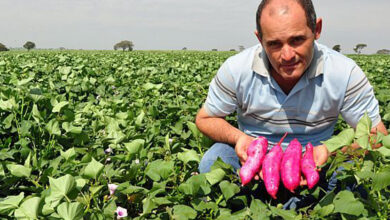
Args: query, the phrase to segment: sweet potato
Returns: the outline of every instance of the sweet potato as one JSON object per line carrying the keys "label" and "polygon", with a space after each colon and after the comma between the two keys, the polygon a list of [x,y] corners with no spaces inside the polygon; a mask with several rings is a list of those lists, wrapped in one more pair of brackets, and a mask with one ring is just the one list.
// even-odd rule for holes
{"label": "sweet potato", "polygon": [[268,145],[268,140],[264,137],[260,136],[251,142],[251,143],[247,150],[247,154],[248,156],[246,161],[239,171],[239,173],[241,180],[243,186],[250,182],[253,177],[258,173],[259,173],[262,162],[267,151]]}
{"label": "sweet potato", "polygon": [[287,189],[293,193],[295,189],[299,186],[301,178],[300,167],[301,163],[302,151],[302,147],[298,140],[295,137],[289,144],[283,156],[281,164],[281,175],[282,181],[286,189]]}
{"label": "sweet potato", "polygon": [[284,141],[282,140],[286,137],[287,133],[281,138],[281,139],[278,144],[273,147],[268,153],[265,157],[262,166],[262,170],[263,178],[266,189],[268,193],[272,198],[276,199],[276,195],[278,191],[280,182],[280,166],[281,160],[283,156],[283,151],[280,145]]}
{"label": "sweet potato", "polygon": [[313,156],[313,147],[311,143],[310,142],[305,146],[306,148],[306,150],[304,154],[301,162],[301,166],[302,172],[304,175],[307,181],[308,188],[311,189],[318,183],[319,179],[319,174],[316,168],[316,167]]}

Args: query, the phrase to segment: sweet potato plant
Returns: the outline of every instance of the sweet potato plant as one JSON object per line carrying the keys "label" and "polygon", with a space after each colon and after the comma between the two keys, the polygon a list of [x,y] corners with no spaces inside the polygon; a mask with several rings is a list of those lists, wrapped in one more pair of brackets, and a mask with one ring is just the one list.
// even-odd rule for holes
{"label": "sweet potato plant", "polygon": [[[208,85],[222,62],[235,52],[148,52],[136,51],[129,53],[106,51],[37,51],[1,53],[0,58],[0,219],[137,219],[362,219],[389,219],[390,151],[390,136],[379,135],[374,137],[369,137],[370,120],[365,116],[355,131],[344,124],[341,119],[336,128],[336,136],[325,142],[333,152],[356,141],[366,149],[335,154],[322,169],[327,172],[326,179],[336,172],[340,185],[338,190],[327,193],[318,185],[311,189],[297,187],[294,193],[312,196],[317,200],[305,208],[294,210],[283,210],[279,200],[273,200],[265,191],[265,196],[256,193],[264,183],[253,181],[242,188],[237,172],[233,168],[219,160],[213,166],[211,172],[198,175],[199,160],[213,142],[198,132],[194,123],[194,116],[206,98]],[[390,120],[390,58],[386,56],[352,56],[366,72],[374,88],[381,107],[381,115],[388,128]],[[347,189],[348,182],[366,190],[366,196]],[[377,151],[371,148],[373,141],[385,145]],[[233,124],[236,119],[233,115],[227,119]]]}

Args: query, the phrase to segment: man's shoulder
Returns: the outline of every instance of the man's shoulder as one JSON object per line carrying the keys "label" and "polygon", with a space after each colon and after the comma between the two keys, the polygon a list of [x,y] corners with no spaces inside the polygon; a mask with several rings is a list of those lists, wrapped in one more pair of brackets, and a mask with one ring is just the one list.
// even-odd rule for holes
{"label": "man's shoulder", "polygon": [[230,57],[225,61],[229,68],[233,73],[237,74],[245,72],[252,71],[252,65],[255,54],[258,50],[260,48],[261,48],[260,44],[257,44],[242,51]]}
{"label": "man's shoulder", "polygon": [[318,48],[322,52],[325,63],[328,67],[330,66],[334,68],[346,70],[350,70],[356,66],[356,65],[355,61],[341,53],[334,50],[322,44],[318,43],[316,43]]}

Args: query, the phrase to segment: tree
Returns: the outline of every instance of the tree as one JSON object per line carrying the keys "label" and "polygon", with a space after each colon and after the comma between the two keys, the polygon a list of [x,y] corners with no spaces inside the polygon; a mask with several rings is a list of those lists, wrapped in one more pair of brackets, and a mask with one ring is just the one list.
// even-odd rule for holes
{"label": "tree", "polygon": [[127,49],[130,51],[134,50],[133,49],[133,45],[134,46],[133,42],[127,40],[123,40],[125,41],[122,41],[114,45],[114,50],[121,49],[124,51]]}
{"label": "tree", "polygon": [[218,50],[214,48],[215,49],[210,50],[213,51],[218,51]]}
{"label": "tree", "polygon": [[386,49],[380,49],[382,50],[378,50],[377,53],[378,54],[382,54],[386,55],[390,54],[390,50]]}
{"label": "tree", "polygon": [[28,51],[35,48],[36,46],[34,42],[28,41],[23,45],[24,49],[25,47]]}
{"label": "tree", "polygon": [[341,50],[341,46],[339,45],[334,45],[332,49],[338,52],[342,51]]}
{"label": "tree", "polygon": [[230,51],[237,51],[234,49],[230,49]]}
{"label": "tree", "polygon": [[357,44],[353,49],[357,54],[361,54],[361,50],[366,47],[368,46],[365,44],[359,43],[361,44]]}
{"label": "tree", "polygon": [[0,51],[8,51],[9,50],[6,46],[1,43],[0,44]]}
{"label": "tree", "polygon": [[245,47],[241,45],[239,47],[238,45],[239,51],[241,51],[245,50]]}
{"label": "tree", "polygon": [[182,50],[187,50],[187,47],[183,47]]}

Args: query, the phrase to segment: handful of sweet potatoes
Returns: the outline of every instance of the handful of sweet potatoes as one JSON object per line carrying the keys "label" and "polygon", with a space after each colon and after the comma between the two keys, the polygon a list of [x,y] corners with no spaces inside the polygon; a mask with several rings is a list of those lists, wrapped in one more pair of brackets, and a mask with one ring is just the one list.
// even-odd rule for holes
{"label": "handful of sweet potatoes", "polygon": [[301,173],[305,176],[309,189],[311,189],[319,182],[319,174],[316,168],[313,155],[313,147],[311,143],[307,143],[305,153],[302,158],[302,147],[300,143],[297,139],[292,139],[284,153],[281,147],[281,144],[286,135],[286,133],[277,145],[275,145],[267,154],[268,142],[265,137],[260,137],[254,140],[248,148],[247,152],[248,156],[247,160],[240,170],[240,176],[243,186],[250,182],[253,177],[259,172],[261,167],[264,183],[267,191],[275,200],[280,184],[280,176],[285,187],[285,188],[294,193],[294,190],[299,186],[301,179]]}

